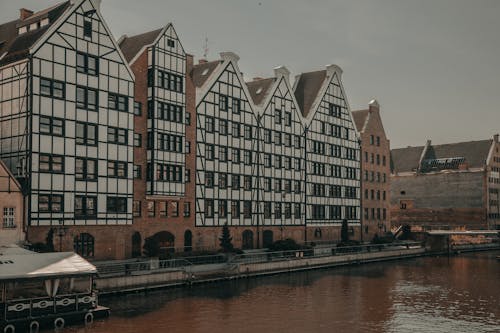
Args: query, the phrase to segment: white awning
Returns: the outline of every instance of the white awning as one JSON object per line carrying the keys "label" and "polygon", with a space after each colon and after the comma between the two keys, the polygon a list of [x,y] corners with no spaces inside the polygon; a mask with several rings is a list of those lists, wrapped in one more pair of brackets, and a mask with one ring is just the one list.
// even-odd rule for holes
{"label": "white awning", "polygon": [[39,253],[28,251],[23,249],[10,247],[0,247],[0,281],[19,279],[26,279],[50,277],[59,277],[79,275],[89,275],[97,273],[96,267],[80,256],[72,252]]}

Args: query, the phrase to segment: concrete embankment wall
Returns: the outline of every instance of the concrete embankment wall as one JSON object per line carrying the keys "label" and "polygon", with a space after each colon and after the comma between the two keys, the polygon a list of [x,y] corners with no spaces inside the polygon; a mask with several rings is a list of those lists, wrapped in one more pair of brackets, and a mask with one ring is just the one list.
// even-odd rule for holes
{"label": "concrete embankment wall", "polygon": [[419,256],[425,253],[425,248],[411,248],[387,251],[359,253],[311,258],[298,258],[294,257],[287,260],[271,261],[255,263],[240,263],[228,264],[225,270],[218,269],[216,272],[201,272],[189,273],[183,270],[172,270],[144,272],[134,272],[130,275],[113,277],[100,277],[95,280],[97,288],[101,294],[123,293],[143,290],[160,288],[178,285],[202,283],[223,280],[241,278],[252,276],[276,274],[302,270],[306,270],[336,266],[388,260]]}
{"label": "concrete embankment wall", "polygon": [[346,255],[321,257],[317,258],[305,258],[298,260],[279,261],[258,263],[240,264],[238,268],[238,273],[246,275],[260,275],[263,273],[275,274],[281,272],[312,269],[324,267],[353,264],[402,258],[407,257],[412,257],[424,254],[426,250],[423,248],[416,248],[412,249],[407,249],[379,252],[357,253]]}

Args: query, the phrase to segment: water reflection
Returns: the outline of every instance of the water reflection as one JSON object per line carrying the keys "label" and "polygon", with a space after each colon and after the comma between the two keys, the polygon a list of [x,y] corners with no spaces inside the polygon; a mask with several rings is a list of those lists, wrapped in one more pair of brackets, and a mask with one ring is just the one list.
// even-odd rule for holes
{"label": "water reflection", "polygon": [[500,264],[494,257],[499,254],[492,252],[454,257],[424,258],[306,272],[199,286],[188,289],[173,289],[143,294],[130,295],[102,300],[103,304],[112,307],[112,317],[105,321],[94,323],[91,328],[69,328],[65,332],[258,332],[453,332],[500,332],[500,290],[498,283],[500,276]]}

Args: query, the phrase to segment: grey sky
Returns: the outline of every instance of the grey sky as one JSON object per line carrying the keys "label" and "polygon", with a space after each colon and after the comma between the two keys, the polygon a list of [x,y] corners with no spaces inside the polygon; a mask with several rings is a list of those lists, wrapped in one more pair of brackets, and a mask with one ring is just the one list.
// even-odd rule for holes
{"label": "grey sky", "polygon": [[[343,81],[352,110],[364,108],[374,96],[380,103],[385,127],[393,148],[411,145],[423,145],[426,139],[432,139],[434,143],[441,143],[485,139],[500,131],[500,0],[316,0],[312,1],[290,0],[235,0],[175,1],[153,0],[102,0],[102,11],[116,38],[124,34],[132,35],[157,28],[169,22],[173,22],[186,51],[198,57],[202,55],[205,36],[209,41],[209,59],[218,58],[219,51],[234,50],[241,58],[239,65],[247,80],[256,76],[271,76],[273,66],[286,65],[293,74],[320,69],[330,63],[336,63],[344,69]],[[0,22],[16,19],[20,7],[38,10],[59,2],[55,0],[0,0]]]}

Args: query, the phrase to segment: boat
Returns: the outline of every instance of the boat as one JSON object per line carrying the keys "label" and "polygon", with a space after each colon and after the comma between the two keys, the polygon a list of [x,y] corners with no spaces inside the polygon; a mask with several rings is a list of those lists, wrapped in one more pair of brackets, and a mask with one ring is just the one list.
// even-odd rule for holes
{"label": "boat", "polygon": [[97,273],[96,267],[77,254],[70,252],[38,253],[26,250],[16,246],[1,246],[0,251],[0,318],[0,333],[35,332],[47,328],[61,329],[70,324],[90,324],[96,319],[104,318],[109,316],[109,308],[98,305],[98,296],[93,286],[93,280]]}

